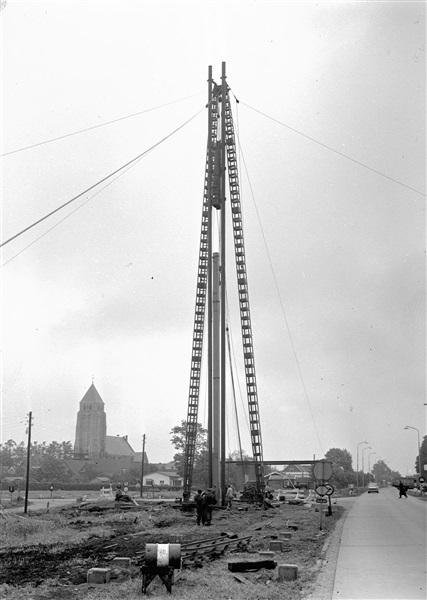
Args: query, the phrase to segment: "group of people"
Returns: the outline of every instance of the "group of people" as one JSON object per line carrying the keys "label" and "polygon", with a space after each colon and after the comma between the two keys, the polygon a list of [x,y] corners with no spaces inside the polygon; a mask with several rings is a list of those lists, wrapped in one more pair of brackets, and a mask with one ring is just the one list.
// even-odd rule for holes
{"label": "group of people", "polygon": [[197,494],[193,497],[196,504],[197,518],[197,525],[203,525],[210,526],[212,518],[213,506],[217,503],[216,492],[216,487],[214,486],[213,488],[209,488],[205,491],[197,490]]}

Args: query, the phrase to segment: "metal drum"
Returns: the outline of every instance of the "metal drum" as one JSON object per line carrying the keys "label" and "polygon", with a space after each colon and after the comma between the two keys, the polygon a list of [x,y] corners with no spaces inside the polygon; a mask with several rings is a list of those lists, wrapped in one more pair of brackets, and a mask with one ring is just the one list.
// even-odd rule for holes
{"label": "metal drum", "polygon": [[172,567],[176,569],[181,569],[181,544],[146,544],[145,555],[145,565],[153,567]]}

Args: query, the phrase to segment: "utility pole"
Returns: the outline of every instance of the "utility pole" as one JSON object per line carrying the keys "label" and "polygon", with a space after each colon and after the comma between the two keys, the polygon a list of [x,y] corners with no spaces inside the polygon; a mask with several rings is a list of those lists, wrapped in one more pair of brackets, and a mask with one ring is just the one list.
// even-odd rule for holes
{"label": "utility pole", "polygon": [[30,466],[31,442],[31,435],[32,417],[32,413],[30,410],[28,417],[28,429],[27,456],[26,479],[25,504],[24,505],[24,513],[27,513],[28,501],[29,488]]}
{"label": "utility pole", "polygon": [[144,466],[145,446],[145,438],[146,438],[145,434],[143,434],[142,443],[142,453],[141,472],[141,478],[140,495],[141,499],[143,496],[143,486]]}

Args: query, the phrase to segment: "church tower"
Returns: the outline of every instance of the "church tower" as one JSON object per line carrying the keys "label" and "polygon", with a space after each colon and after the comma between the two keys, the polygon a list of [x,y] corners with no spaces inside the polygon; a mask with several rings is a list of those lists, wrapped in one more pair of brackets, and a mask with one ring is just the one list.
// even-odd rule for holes
{"label": "church tower", "polygon": [[83,459],[88,458],[93,459],[105,457],[106,433],[106,414],[104,410],[104,402],[92,382],[90,387],[80,402],[80,407],[77,415],[76,434],[74,449],[74,458],[79,459]]}

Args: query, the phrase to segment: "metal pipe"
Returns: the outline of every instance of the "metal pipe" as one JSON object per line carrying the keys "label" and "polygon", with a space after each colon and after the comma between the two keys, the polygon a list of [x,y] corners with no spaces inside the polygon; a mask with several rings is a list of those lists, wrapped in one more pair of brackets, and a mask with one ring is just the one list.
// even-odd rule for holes
{"label": "metal pipe", "polygon": [[226,405],[226,229],[225,225],[226,193],[225,161],[226,155],[226,96],[227,92],[226,77],[226,63],[222,61],[222,74],[221,79],[222,83],[221,102],[222,100],[221,121],[221,183],[220,187],[221,201],[221,280],[220,284],[221,288],[221,444],[220,471],[221,475],[220,480],[220,505],[225,505],[225,477],[226,421],[225,417]]}
{"label": "metal pipe", "polygon": [[212,312],[213,316],[212,329],[212,339],[213,361],[212,371],[213,381],[213,385],[212,428],[212,484],[218,488],[220,487],[220,481],[221,477],[220,472],[221,434],[221,412],[220,401],[221,395],[220,346],[220,320],[221,304],[219,290],[219,262],[220,258],[218,253],[214,253],[212,260]]}
{"label": "metal pipe", "polygon": [[[212,370],[213,366],[212,331],[212,212],[211,189],[211,177],[209,173],[207,180],[209,204],[208,205],[208,230],[207,235],[208,249],[207,286],[208,320],[207,324],[208,344],[208,432],[207,436],[208,442],[208,483],[209,487],[213,487],[213,458],[212,454],[213,442],[213,423],[212,419],[213,407],[213,383]],[[211,132],[212,110],[212,91],[213,87],[212,72],[212,66],[209,66],[208,75],[208,131]],[[212,148],[210,148],[210,138],[208,144],[208,166],[210,166]],[[211,137],[209,132],[209,138]]]}

